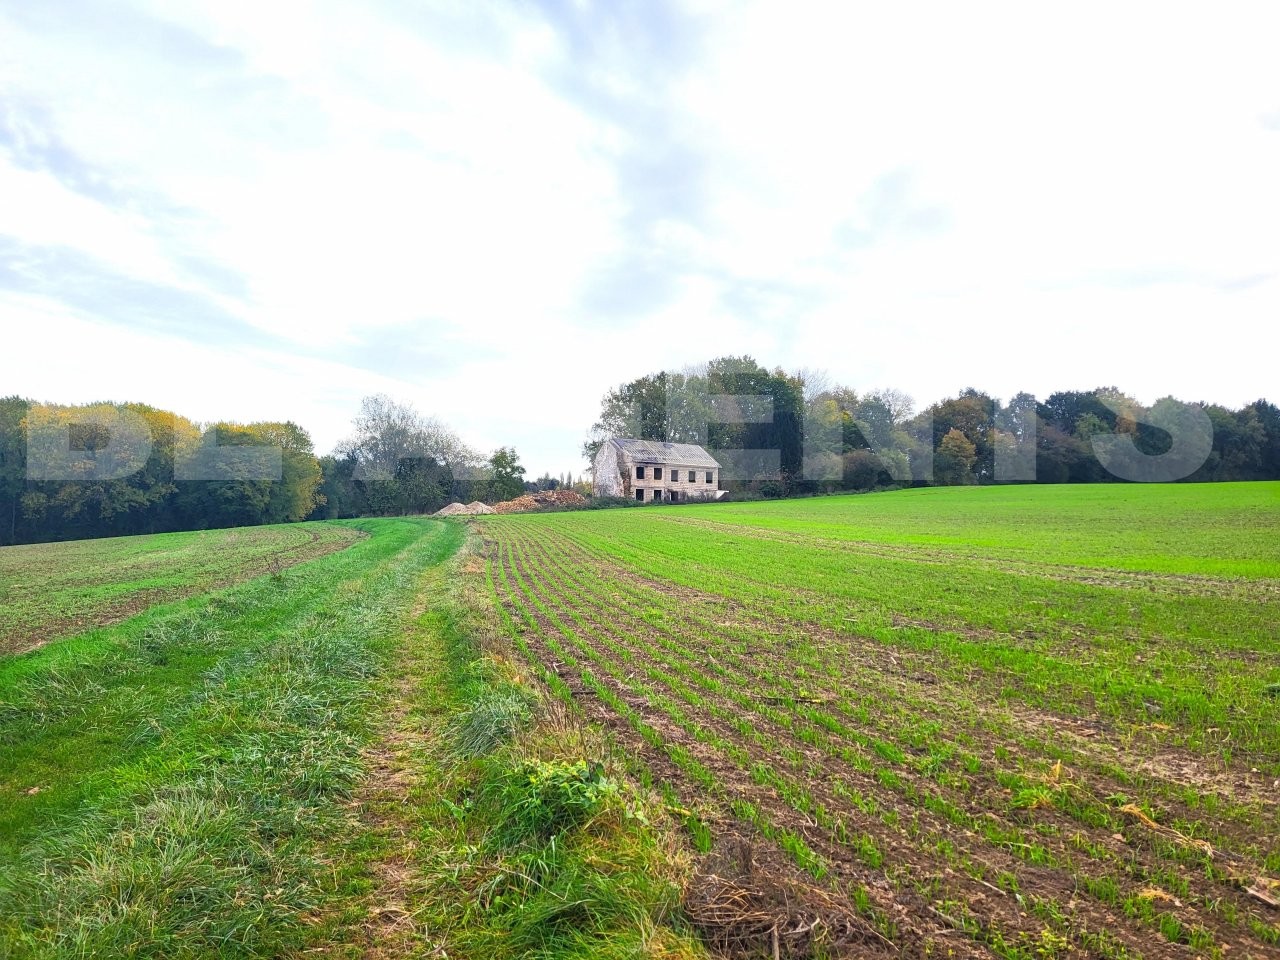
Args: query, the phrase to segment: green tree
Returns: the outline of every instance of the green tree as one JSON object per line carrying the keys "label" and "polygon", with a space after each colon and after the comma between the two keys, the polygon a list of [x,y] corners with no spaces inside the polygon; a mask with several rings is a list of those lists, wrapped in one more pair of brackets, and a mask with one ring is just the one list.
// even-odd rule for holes
{"label": "green tree", "polygon": [[[945,400],[932,406],[928,412],[932,417],[932,428],[935,448],[940,454],[942,440],[953,430],[959,432],[974,448],[974,456],[969,468],[973,473],[973,480],[959,480],[937,481],[946,483],[991,482],[994,478],[994,438],[996,402],[991,396],[971,388],[962,392],[958,397]],[[935,463],[935,477],[939,467]]]}
{"label": "green tree", "polygon": [[[84,538],[152,532],[171,528],[170,503],[175,490],[172,464],[175,423],[181,418],[145,405],[96,403],[76,406],[29,405],[23,425],[28,438],[65,431],[78,455],[74,461],[66,464],[66,471],[27,482],[28,496],[24,501],[33,530],[32,539]],[[127,469],[127,475],[119,476],[118,469]]]}
{"label": "green tree", "polygon": [[1280,408],[1264,399],[1260,399],[1246,408],[1262,427],[1263,435],[1259,444],[1257,469],[1259,477],[1267,479],[1280,479]]}
{"label": "green tree", "polygon": [[488,490],[491,502],[498,502],[512,499],[521,495],[525,488],[524,476],[525,468],[520,465],[518,456],[514,448],[499,447],[491,456],[488,462],[489,472]]}
{"label": "green tree", "polygon": [[869,449],[858,449],[845,453],[843,459],[843,488],[850,490],[871,490],[893,481],[881,458]]}
{"label": "green tree", "polygon": [[1205,408],[1213,427],[1212,451],[1209,458],[1190,479],[1198,481],[1231,480],[1243,479],[1254,480],[1266,478],[1260,468],[1267,432],[1254,407],[1247,407],[1239,412],[1215,405]]}
{"label": "green tree", "polygon": [[0,398],[0,544],[13,544],[19,542],[19,522],[22,517],[22,499],[26,491],[26,476],[25,435],[22,424],[27,414],[29,402],[16,396]]}
{"label": "green tree", "polygon": [[290,522],[304,519],[314,511],[322,500],[323,494],[320,489],[323,478],[319,463],[314,454],[311,437],[303,428],[291,422],[262,422],[250,424],[247,428],[255,444],[280,448],[282,455],[280,480],[272,485],[264,519],[267,523]]}
{"label": "green tree", "polygon": [[360,412],[354,420],[354,433],[335,450],[335,461],[350,458],[353,463],[352,479],[368,512],[387,515],[423,512],[428,505],[451,498],[461,500],[471,499],[478,480],[481,460],[455,433],[439,421],[421,416],[411,404],[398,402],[382,394],[363,398]]}
{"label": "green tree", "polygon": [[953,427],[943,437],[935,454],[934,467],[934,478],[936,483],[943,485],[960,485],[977,483],[977,479],[972,471],[977,459],[976,445],[961,431]]}
{"label": "green tree", "polygon": [[412,514],[426,514],[435,512],[448,502],[454,485],[452,473],[448,466],[440,463],[431,456],[402,460],[396,472],[395,477],[398,487],[397,493],[401,507],[401,512]]}
{"label": "green tree", "polygon": [[803,450],[806,403],[803,377],[765,368],[750,357],[723,357],[680,371],[647,375],[613,389],[603,398],[600,417],[593,425],[582,452],[590,461],[602,442],[611,437],[635,437],[643,440],[703,444],[710,452],[735,451],[724,463],[721,477],[727,489],[746,489],[757,479],[774,490],[779,482],[788,493],[803,488]]}
{"label": "green tree", "polygon": [[232,423],[219,423],[208,427],[184,456],[191,458],[191,468],[198,472],[199,479],[186,479],[181,482],[181,504],[191,525],[199,527],[223,527],[256,525],[269,522],[272,488],[278,481],[264,473],[249,451],[237,457],[237,449],[270,446],[248,426]]}
{"label": "green tree", "polygon": [[364,515],[369,512],[361,490],[354,478],[356,462],[352,456],[338,456],[330,454],[319,458],[318,465],[322,477],[316,506],[308,518],[313,520],[347,518]]}
{"label": "green tree", "polygon": [[1067,434],[1073,434],[1082,416],[1091,415],[1103,424],[1107,432],[1112,432],[1116,423],[1116,413],[1099,399],[1100,393],[1112,397],[1120,392],[1111,387],[1101,387],[1091,391],[1064,391],[1052,394],[1037,409],[1042,421]]}

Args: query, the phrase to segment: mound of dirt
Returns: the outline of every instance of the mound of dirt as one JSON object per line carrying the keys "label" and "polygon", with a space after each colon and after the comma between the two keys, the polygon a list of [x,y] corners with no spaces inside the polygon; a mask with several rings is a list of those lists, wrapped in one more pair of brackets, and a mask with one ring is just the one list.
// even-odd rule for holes
{"label": "mound of dirt", "polygon": [[469,512],[466,506],[458,502],[453,502],[435,512],[432,516],[443,517],[454,516],[467,514]]}
{"label": "mound of dirt", "polygon": [[439,517],[462,516],[490,514],[495,513],[494,509],[479,501],[475,501],[465,505],[459,502],[454,502],[439,510],[433,515]]}
{"label": "mound of dirt", "polygon": [[586,498],[572,490],[561,489],[524,494],[512,500],[494,504],[493,512],[503,514],[526,512],[549,506],[575,506],[587,503]]}

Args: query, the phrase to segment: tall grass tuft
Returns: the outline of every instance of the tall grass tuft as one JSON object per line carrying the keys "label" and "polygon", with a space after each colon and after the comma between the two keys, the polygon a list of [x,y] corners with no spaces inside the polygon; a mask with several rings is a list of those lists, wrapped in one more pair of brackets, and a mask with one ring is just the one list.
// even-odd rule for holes
{"label": "tall grass tuft", "polygon": [[485,755],[511,740],[516,734],[528,727],[533,715],[529,695],[518,688],[507,686],[483,691],[451,724],[450,733],[455,752],[463,758],[473,758]]}

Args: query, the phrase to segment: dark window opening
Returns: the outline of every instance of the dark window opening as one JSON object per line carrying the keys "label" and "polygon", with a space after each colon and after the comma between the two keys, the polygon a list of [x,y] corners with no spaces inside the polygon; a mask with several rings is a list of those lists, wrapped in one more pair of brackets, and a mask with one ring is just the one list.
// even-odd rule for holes
{"label": "dark window opening", "polygon": [[661,467],[654,467],[653,476],[655,480],[661,480],[663,471]]}
{"label": "dark window opening", "polygon": [[706,471],[706,483],[710,484],[714,483],[714,475],[712,471]]}
{"label": "dark window opening", "polygon": [[644,493],[643,489],[637,489],[635,493],[637,501],[643,501],[644,497]]}
{"label": "dark window opening", "polygon": [[662,491],[659,489],[654,489],[652,492],[652,500],[656,501],[660,501],[662,498]]}
{"label": "dark window opening", "polygon": [[637,466],[635,469],[635,479],[645,479],[645,468],[642,466]]}

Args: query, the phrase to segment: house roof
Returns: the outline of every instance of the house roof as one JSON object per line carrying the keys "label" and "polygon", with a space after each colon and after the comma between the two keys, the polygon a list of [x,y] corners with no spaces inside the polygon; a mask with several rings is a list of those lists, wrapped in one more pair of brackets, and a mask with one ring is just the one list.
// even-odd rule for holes
{"label": "house roof", "polygon": [[610,442],[621,452],[625,453],[633,460],[638,462],[700,467],[720,467],[719,463],[701,445],[664,442],[622,438],[613,438]]}

